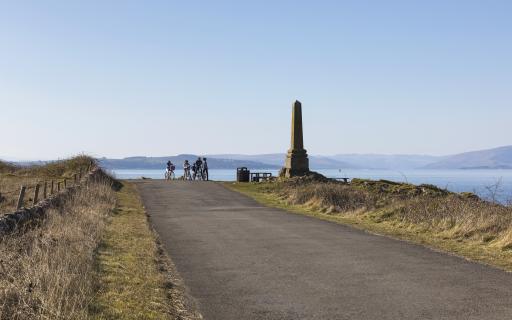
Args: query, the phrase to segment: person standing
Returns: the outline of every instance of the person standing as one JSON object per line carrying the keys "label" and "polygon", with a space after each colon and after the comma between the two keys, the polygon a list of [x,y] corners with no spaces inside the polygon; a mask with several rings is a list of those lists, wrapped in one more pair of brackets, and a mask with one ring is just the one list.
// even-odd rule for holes
{"label": "person standing", "polygon": [[194,162],[191,167],[192,173],[191,180],[196,180],[197,174],[197,167],[195,162]]}
{"label": "person standing", "polygon": [[196,176],[200,176],[199,177],[200,180],[204,180],[203,173],[203,163],[201,157],[200,158],[199,156],[194,165],[196,169],[195,174],[194,180]]}
{"label": "person standing", "polygon": [[208,168],[207,159],[205,158],[203,158],[203,176],[206,181],[209,181],[209,177]]}
{"label": "person standing", "polygon": [[171,161],[170,166],[170,179],[173,180],[175,179],[175,173],[176,167]]}

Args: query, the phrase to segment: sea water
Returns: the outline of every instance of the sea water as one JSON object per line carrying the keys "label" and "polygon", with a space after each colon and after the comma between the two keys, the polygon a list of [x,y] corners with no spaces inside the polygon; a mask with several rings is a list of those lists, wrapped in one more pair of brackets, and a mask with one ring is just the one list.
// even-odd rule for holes
{"label": "sea water", "polygon": [[[405,170],[401,171],[395,170],[353,169],[340,170],[336,169],[320,169],[316,170],[312,169],[330,178],[354,178],[373,179],[377,180],[382,179],[400,182],[406,182],[414,184],[430,184],[456,192],[473,192],[485,198],[489,198],[494,194],[502,203],[512,199],[512,170]],[[116,177],[122,179],[138,179],[142,177],[154,179],[164,179],[165,170],[143,170],[121,169],[111,170]],[[236,181],[236,169],[210,169],[209,174],[210,180],[221,181]],[[251,170],[253,172],[269,172],[274,175],[278,175],[278,170],[272,169]],[[176,177],[183,176],[183,170],[176,170]]]}

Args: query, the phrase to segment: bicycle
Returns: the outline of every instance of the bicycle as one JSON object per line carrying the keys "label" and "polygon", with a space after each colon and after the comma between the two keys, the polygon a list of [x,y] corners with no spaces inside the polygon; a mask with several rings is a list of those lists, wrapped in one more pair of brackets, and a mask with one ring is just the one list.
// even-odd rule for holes
{"label": "bicycle", "polygon": [[206,179],[205,169],[204,168],[202,164],[201,166],[197,167],[196,168],[193,175],[193,180],[197,180],[196,179],[201,181],[205,181]]}
{"label": "bicycle", "polygon": [[175,178],[175,174],[173,170],[166,169],[165,176],[165,180],[174,180]]}
{"label": "bicycle", "polygon": [[184,173],[183,180],[187,181],[192,180],[192,176],[190,171],[191,171],[190,167],[185,167],[184,169]]}

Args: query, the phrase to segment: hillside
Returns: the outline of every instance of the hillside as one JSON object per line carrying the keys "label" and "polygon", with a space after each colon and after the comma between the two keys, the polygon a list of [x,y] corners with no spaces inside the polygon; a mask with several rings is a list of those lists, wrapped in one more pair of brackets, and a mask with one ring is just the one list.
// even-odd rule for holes
{"label": "hillside", "polygon": [[[417,169],[512,169],[512,146],[505,146],[505,147],[469,152],[453,155],[446,156],[414,155],[401,154],[395,155],[371,154],[339,154],[331,156],[309,156],[311,169],[379,169],[394,170]],[[253,161],[270,164],[277,166],[282,166],[286,155],[278,153],[276,154],[246,155],[234,154],[210,155],[211,158],[220,158]]]}
{"label": "hillside", "polygon": [[[196,155],[182,154],[184,155],[161,157],[130,157],[122,159],[114,159],[100,158],[99,161],[100,166],[106,169],[160,169],[165,168],[166,164],[169,160],[175,164],[180,168],[186,159],[190,162],[194,161],[199,157]],[[248,160],[224,159],[220,159],[207,157],[208,163],[210,169],[234,169],[240,167],[247,167],[251,169],[277,169],[281,167],[279,166]]]}
{"label": "hillside", "polygon": [[[340,154],[329,156],[309,155],[310,168],[314,170],[323,169],[375,169],[394,170],[417,169],[512,169],[512,146],[507,146],[492,149],[468,152],[449,156],[411,155],[402,154],[394,155],[372,154]],[[286,156],[285,152],[268,154],[247,155],[241,154],[216,154],[206,155],[210,169],[234,169],[240,167],[247,167],[251,169],[278,169],[282,167]],[[176,156],[154,157],[146,157],[142,156],[117,159],[99,158],[99,164],[106,169],[161,169],[165,167],[165,163],[170,160],[180,167],[185,160],[194,161],[198,155],[186,154]],[[43,165],[52,161],[27,161],[14,163],[21,166]]]}
{"label": "hillside", "polygon": [[424,166],[425,169],[512,169],[512,146],[506,146],[497,148],[485,150],[463,153],[447,157],[444,159]]}
{"label": "hillside", "polygon": [[[315,156],[309,155],[311,169],[416,169],[440,160],[444,159],[444,157],[440,157],[425,155],[392,155],[370,154],[340,154],[332,156]],[[210,155],[211,158],[218,158],[242,160],[247,160],[265,163],[282,166],[282,165],[287,154],[281,153],[275,154],[248,155],[234,154],[230,154]]]}
{"label": "hillside", "polygon": [[[209,155],[210,158],[229,159],[244,161],[253,161],[267,164],[279,167],[282,167],[285,161],[286,154],[282,153],[277,153],[275,154],[247,155],[237,154],[229,154]],[[350,163],[342,161],[325,156],[319,156],[309,155],[310,168],[314,169],[352,169],[361,168],[360,166],[354,163]]]}
{"label": "hillside", "polygon": [[415,169],[420,168],[437,161],[444,159],[444,157],[425,155],[393,155],[371,154],[338,154],[340,155],[330,156],[331,159],[344,162],[353,165],[357,165],[360,167],[367,169],[383,169],[396,170]]}

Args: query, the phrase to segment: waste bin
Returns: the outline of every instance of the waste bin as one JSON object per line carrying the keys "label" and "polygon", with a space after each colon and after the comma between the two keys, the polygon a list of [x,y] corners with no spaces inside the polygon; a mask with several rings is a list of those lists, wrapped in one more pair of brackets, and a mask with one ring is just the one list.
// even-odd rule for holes
{"label": "waste bin", "polygon": [[242,168],[237,168],[237,182],[249,182],[250,178],[250,171],[245,167],[240,167]]}

